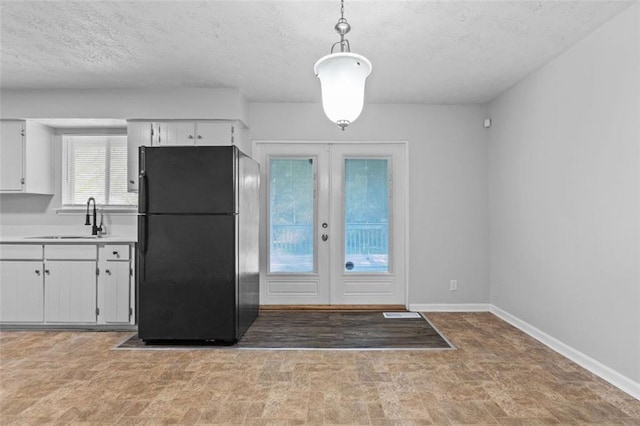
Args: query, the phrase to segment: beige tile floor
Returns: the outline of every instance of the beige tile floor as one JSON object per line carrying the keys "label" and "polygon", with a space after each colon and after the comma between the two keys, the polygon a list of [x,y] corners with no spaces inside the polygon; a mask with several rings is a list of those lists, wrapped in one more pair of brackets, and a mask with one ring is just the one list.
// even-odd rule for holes
{"label": "beige tile floor", "polygon": [[0,332],[0,425],[54,424],[244,424],[267,425],[308,424],[418,425],[433,424],[611,424],[640,425],[640,403],[489,313],[438,313],[427,316],[459,349],[446,351],[264,351],[223,349],[183,351],[133,351],[111,350],[130,333],[58,332]]}

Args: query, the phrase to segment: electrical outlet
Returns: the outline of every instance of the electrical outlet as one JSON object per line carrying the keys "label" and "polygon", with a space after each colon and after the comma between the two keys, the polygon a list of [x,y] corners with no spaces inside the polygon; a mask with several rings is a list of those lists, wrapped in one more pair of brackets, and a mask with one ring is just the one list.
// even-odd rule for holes
{"label": "electrical outlet", "polygon": [[450,283],[450,291],[457,291],[458,289],[458,284],[457,280],[451,280]]}

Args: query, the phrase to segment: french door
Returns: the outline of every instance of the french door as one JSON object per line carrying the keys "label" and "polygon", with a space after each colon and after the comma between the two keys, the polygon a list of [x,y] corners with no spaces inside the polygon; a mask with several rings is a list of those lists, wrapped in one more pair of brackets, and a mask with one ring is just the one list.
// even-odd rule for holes
{"label": "french door", "polygon": [[406,304],[405,244],[406,230],[405,206],[406,196],[406,145],[401,143],[287,143],[257,142],[254,150],[255,158],[260,162],[262,175],[261,196],[262,255],[261,260],[261,304]]}

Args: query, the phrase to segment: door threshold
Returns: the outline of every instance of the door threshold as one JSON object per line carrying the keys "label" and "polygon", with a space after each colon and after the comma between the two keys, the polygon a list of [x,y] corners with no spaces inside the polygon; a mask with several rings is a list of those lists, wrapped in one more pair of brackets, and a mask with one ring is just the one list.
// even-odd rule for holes
{"label": "door threshold", "polygon": [[381,304],[379,305],[260,305],[259,309],[262,311],[292,311],[296,310],[301,311],[313,311],[338,312],[342,311],[359,312],[377,311],[394,312],[401,312],[408,311],[404,305],[393,305]]}

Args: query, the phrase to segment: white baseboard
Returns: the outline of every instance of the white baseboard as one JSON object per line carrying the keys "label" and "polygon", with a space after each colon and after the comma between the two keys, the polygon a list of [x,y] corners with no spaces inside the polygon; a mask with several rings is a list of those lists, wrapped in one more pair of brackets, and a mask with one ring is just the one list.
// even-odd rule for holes
{"label": "white baseboard", "polygon": [[491,308],[491,304],[484,304],[471,303],[467,304],[409,304],[409,311],[428,312],[489,312]]}
{"label": "white baseboard", "polygon": [[581,352],[573,348],[522,320],[492,304],[472,304],[408,304],[409,311],[428,312],[490,312],[515,327],[594,374],[640,401],[640,384]]}
{"label": "white baseboard", "polygon": [[637,399],[640,400],[640,383],[636,382],[594,359],[551,336],[524,321],[493,305],[490,305],[490,312],[532,337],[584,368]]}

